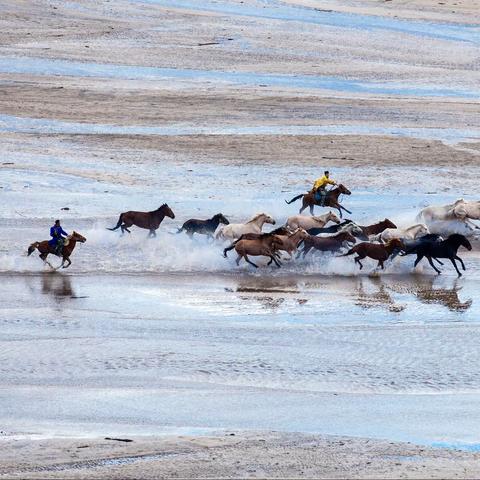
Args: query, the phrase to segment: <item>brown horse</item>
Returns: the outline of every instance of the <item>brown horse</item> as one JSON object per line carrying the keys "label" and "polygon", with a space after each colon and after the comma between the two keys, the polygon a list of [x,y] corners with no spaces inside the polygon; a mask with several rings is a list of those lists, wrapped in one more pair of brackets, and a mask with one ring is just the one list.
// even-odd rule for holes
{"label": "brown horse", "polygon": [[320,237],[309,235],[304,241],[303,258],[305,258],[306,254],[313,248],[320,251],[324,251],[335,252],[339,250],[343,247],[344,243],[355,243],[356,241],[355,237],[347,231],[343,231],[333,236],[325,237]]}
{"label": "brown horse", "polygon": [[246,262],[257,268],[259,267],[249,259],[247,255],[258,256],[266,256],[270,258],[270,264],[272,261],[280,268],[281,264],[276,257],[277,257],[277,250],[282,247],[283,243],[276,235],[267,235],[253,240],[239,240],[234,247],[238,255],[236,262],[237,266],[242,258],[244,258]]}
{"label": "brown horse", "polygon": [[286,202],[288,205],[299,199],[303,197],[303,202],[299,212],[301,214],[305,208],[310,207],[310,214],[313,215],[314,213],[314,205],[334,208],[339,211],[340,218],[342,218],[342,210],[346,211],[346,212],[351,214],[352,212],[348,210],[339,203],[339,196],[342,194],[351,195],[351,191],[346,188],[343,184],[340,184],[328,192],[323,205],[320,204],[315,198],[315,194],[311,192],[305,194],[301,194]]}
{"label": "brown horse", "polygon": [[[61,255],[56,255],[62,257],[62,262],[59,268],[68,268],[71,264],[70,257],[75,247],[77,242],[84,243],[86,242],[86,238],[74,231],[68,236],[62,249]],[[40,258],[52,268],[55,268],[47,261],[47,257],[50,253],[55,255],[55,247],[50,246],[49,242],[50,241],[46,240],[41,242],[35,242],[30,245],[27,252],[29,257],[36,249],[40,252]],[[68,262],[66,266],[64,263]]]}
{"label": "brown horse", "polygon": [[360,260],[361,260],[367,257],[378,260],[378,266],[384,269],[384,263],[392,254],[396,250],[400,250],[405,248],[404,244],[401,240],[394,238],[386,244],[382,244],[365,242],[356,245],[345,254],[340,256],[348,256],[354,254],[358,254],[355,258],[355,263],[359,263],[360,269],[364,268]]}
{"label": "brown horse", "polygon": [[359,226],[359,227],[367,237],[371,236],[372,235],[377,235],[381,233],[388,228],[397,228],[397,227],[393,222],[386,218],[385,219],[375,224],[367,226]]}
{"label": "brown horse", "polygon": [[175,216],[173,212],[167,204],[164,204],[156,210],[149,212],[128,211],[120,214],[119,219],[116,226],[112,228],[106,228],[109,230],[114,231],[121,227],[122,234],[126,231],[131,234],[129,229],[132,225],[149,230],[149,237],[156,237],[156,231],[165,217],[166,216],[174,220]]}
{"label": "brown horse", "polygon": [[288,235],[291,233],[290,230],[285,227],[280,227],[270,232],[258,234],[254,233],[247,233],[242,235],[229,246],[223,250],[223,256],[227,259],[227,252],[234,249],[236,244],[241,240],[252,240],[261,238],[270,237],[273,235]]}

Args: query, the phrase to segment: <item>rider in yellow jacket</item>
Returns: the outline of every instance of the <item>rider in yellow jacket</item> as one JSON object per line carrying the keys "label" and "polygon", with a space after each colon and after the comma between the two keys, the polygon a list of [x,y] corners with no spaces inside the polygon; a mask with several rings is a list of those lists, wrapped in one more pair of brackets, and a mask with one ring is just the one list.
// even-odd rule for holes
{"label": "rider in yellow jacket", "polygon": [[326,192],[324,188],[328,185],[336,185],[337,183],[336,181],[331,179],[330,176],[330,172],[326,169],[324,173],[323,171],[323,176],[316,180],[314,184],[313,185],[312,192],[315,193],[320,190],[321,191]]}

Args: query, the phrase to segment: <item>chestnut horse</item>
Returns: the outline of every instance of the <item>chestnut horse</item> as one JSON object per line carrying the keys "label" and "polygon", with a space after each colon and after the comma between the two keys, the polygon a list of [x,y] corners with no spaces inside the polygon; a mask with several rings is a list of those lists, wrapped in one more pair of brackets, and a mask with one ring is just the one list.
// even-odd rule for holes
{"label": "chestnut horse", "polygon": [[[74,231],[68,236],[62,249],[61,255],[62,257],[62,262],[59,268],[68,268],[71,264],[70,257],[75,247],[77,242],[84,243],[86,242],[86,238]],[[30,245],[28,249],[27,254],[29,256],[37,249],[40,253],[39,257],[52,268],[55,268],[47,261],[47,257],[50,253],[55,255],[55,247],[50,246],[49,242],[50,241],[46,240],[41,242],[35,242]],[[68,262],[66,266],[64,263]]]}
{"label": "chestnut horse", "polygon": [[320,204],[315,198],[315,194],[311,192],[305,194],[301,194],[286,202],[288,205],[299,199],[303,197],[303,202],[299,212],[301,214],[305,208],[310,207],[310,214],[313,215],[315,205],[334,208],[338,210],[340,218],[342,218],[342,210],[346,211],[346,212],[351,214],[352,212],[348,210],[339,203],[339,196],[342,194],[351,195],[351,191],[346,188],[343,184],[338,184],[337,186],[328,192],[323,205]]}
{"label": "chestnut horse", "polygon": [[404,243],[399,239],[395,238],[384,244],[373,243],[367,242],[363,242],[353,247],[345,254],[340,256],[348,256],[354,254],[358,254],[355,258],[355,263],[359,263],[360,269],[364,268],[360,260],[361,260],[367,257],[378,260],[378,266],[384,269],[384,263],[392,254],[396,250],[403,250],[405,247]]}
{"label": "chestnut horse", "polygon": [[235,245],[241,240],[251,240],[258,239],[266,237],[270,237],[274,235],[280,236],[281,235],[288,235],[291,233],[290,230],[285,227],[280,227],[276,229],[266,233],[259,233],[261,234],[254,233],[248,233],[241,235],[238,239],[233,241],[231,245],[227,247],[223,250],[223,256],[227,259],[227,252],[235,248]]}
{"label": "chestnut horse", "polygon": [[277,258],[278,254],[277,252],[279,248],[281,248],[283,244],[282,240],[275,235],[265,235],[259,238],[251,240],[244,239],[237,242],[234,247],[238,255],[236,261],[237,267],[242,257],[248,263],[258,269],[258,266],[249,259],[248,255],[255,256],[266,256],[270,258],[269,264],[273,261],[277,267],[281,268],[281,264]]}
{"label": "chestnut horse", "polygon": [[175,216],[173,212],[167,204],[164,204],[156,210],[149,212],[129,211],[120,214],[119,219],[116,226],[112,228],[106,228],[109,230],[114,231],[121,227],[122,234],[126,231],[131,234],[129,229],[132,225],[149,230],[149,237],[156,237],[156,231],[165,217],[166,216],[174,220]]}
{"label": "chestnut horse", "polygon": [[389,219],[385,218],[385,219],[375,224],[370,225],[366,226],[359,226],[363,233],[368,237],[372,235],[377,235],[379,234],[388,228],[397,228],[397,226],[391,221]]}

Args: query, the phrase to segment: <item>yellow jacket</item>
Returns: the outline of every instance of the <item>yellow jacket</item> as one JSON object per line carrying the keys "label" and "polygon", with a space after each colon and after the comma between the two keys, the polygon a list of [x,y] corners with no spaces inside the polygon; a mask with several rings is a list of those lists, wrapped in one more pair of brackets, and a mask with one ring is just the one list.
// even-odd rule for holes
{"label": "yellow jacket", "polygon": [[316,180],[314,184],[313,189],[315,191],[326,186],[327,184],[334,185],[337,183],[333,180],[329,178],[324,175],[320,178]]}

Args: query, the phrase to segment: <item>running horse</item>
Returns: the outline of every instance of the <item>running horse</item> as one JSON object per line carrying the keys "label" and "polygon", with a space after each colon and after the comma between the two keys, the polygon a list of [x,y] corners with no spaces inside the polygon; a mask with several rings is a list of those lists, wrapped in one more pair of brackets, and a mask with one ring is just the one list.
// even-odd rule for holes
{"label": "running horse", "polygon": [[[55,247],[50,246],[49,241],[47,240],[40,242],[35,242],[30,245],[26,254],[29,256],[37,249],[40,253],[40,258],[53,269],[54,268],[47,259],[48,254],[58,255],[62,257],[62,262],[59,268],[68,268],[71,264],[70,256],[75,248],[77,242],[84,243],[86,242],[86,238],[73,230],[72,234],[68,235],[63,246],[61,254],[55,254]],[[68,265],[64,265],[66,261]]]}
{"label": "running horse", "polygon": [[334,208],[338,210],[340,218],[342,218],[342,210],[346,211],[347,213],[351,214],[352,212],[348,210],[339,203],[339,198],[341,194],[351,195],[351,191],[342,184],[338,184],[337,186],[328,192],[322,205],[316,199],[314,193],[310,192],[303,194],[298,195],[289,201],[285,201],[288,205],[303,197],[302,206],[299,211],[300,215],[307,206],[310,208],[310,214],[313,215],[314,213],[314,205]]}
{"label": "running horse", "polygon": [[131,234],[129,229],[132,225],[149,230],[148,237],[156,237],[156,231],[166,216],[174,220],[175,216],[171,208],[166,204],[164,204],[156,210],[148,212],[131,211],[125,212],[120,214],[119,219],[116,226],[112,228],[106,228],[109,230],[114,231],[121,227],[122,234],[126,231]]}

